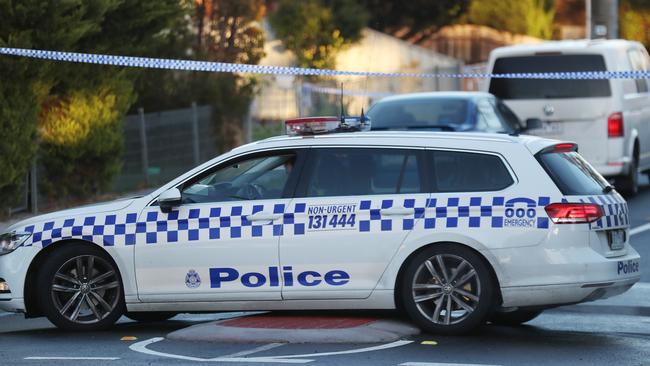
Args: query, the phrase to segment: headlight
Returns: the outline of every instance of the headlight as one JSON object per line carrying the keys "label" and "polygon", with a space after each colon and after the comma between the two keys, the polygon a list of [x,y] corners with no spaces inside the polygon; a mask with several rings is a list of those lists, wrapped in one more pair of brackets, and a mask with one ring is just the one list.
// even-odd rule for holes
{"label": "headlight", "polygon": [[8,254],[16,249],[22,245],[32,234],[28,232],[11,232],[0,235],[0,255]]}

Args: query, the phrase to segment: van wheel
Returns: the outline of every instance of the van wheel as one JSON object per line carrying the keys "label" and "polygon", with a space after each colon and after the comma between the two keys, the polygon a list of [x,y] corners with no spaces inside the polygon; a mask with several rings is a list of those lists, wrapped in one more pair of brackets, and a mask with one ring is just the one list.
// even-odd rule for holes
{"label": "van wheel", "polygon": [[543,312],[540,310],[531,310],[519,309],[514,311],[508,312],[496,312],[491,315],[489,320],[492,324],[510,326],[517,326],[532,320],[541,314]]}
{"label": "van wheel", "polygon": [[445,335],[457,335],[467,333],[484,323],[494,304],[495,294],[495,283],[487,265],[481,257],[470,249],[459,245],[447,244],[438,244],[425,249],[410,260],[401,279],[400,295],[403,306],[410,318],[425,331]]}
{"label": "van wheel", "polygon": [[621,192],[627,194],[625,195],[633,196],[637,194],[639,189],[638,176],[638,162],[634,158],[630,166],[630,170],[628,174],[620,178],[620,183],[619,185]]}
{"label": "van wheel", "polygon": [[118,269],[112,260],[107,254],[89,244],[81,243],[79,244],[65,244],[60,248],[54,251],[44,264],[39,272],[37,280],[37,291],[43,311],[47,318],[59,328],[78,331],[106,329],[114,324],[124,312],[125,307],[122,282]]}
{"label": "van wheel", "polygon": [[130,319],[139,322],[149,323],[150,322],[159,322],[168,320],[172,318],[179,313],[173,312],[128,312],[124,315]]}

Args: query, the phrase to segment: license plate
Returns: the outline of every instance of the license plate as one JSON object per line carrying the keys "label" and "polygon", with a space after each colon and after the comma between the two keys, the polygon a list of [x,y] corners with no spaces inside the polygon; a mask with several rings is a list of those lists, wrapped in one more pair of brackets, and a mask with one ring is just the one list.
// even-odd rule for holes
{"label": "license plate", "polygon": [[532,130],[530,130],[530,133],[536,135],[558,135],[562,133],[563,127],[562,129],[562,124],[558,122],[544,122],[540,128]]}
{"label": "license plate", "polygon": [[609,245],[611,250],[618,250],[623,249],[626,239],[626,234],[625,230],[612,230],[608,231],[608,239]]}

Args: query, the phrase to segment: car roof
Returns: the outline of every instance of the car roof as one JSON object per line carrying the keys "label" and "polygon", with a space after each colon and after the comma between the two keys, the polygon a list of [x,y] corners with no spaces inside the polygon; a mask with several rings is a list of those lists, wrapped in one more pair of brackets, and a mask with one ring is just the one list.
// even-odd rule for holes
{"label": "car roof", "polygon": [[530,150],[533,154],[551,145],[558,143],[558,141],[535,136],[523,135],[513,135],[494,133],[466,132],[409,131],[371,131],[369,132],[350,132],[303,136],[278,136],[255,142],[236,148],[232,152],[240,152],[268,147],[289,147],[312,146],[340,145],[349,146],[412,146],[435,147],[442,143],[446,145],[453,145],[459,148],[473,148],[479,145],[494,151],[499,152],[499,145],[506,144],[521,144]]}
{"label": "car roof", "polygon": [[523,55],[541,52],[574,52],[576,51],[583,52],[587,51],[595,53],[603,53],[620,50],[626,50],[633,45],[641,45],[637,42],[618,39],[610,40],[586,40],[572,40],[550,41],[539,43],[514,45],[501,47],[494,49],[491,53],[491,58],[501,57],[506,56]]}
{"label": "car roof", "polygon": [[455,91],[447,91],[443,92],[428,92],[414,93],[402,94],[394,96],[390,96],[382,99],[374,104],[380,103],[410,100],[427,99],[446,98],[463,99],[474,100],[478,98],[495,97],[491,94],[486,92],[477,92]]}

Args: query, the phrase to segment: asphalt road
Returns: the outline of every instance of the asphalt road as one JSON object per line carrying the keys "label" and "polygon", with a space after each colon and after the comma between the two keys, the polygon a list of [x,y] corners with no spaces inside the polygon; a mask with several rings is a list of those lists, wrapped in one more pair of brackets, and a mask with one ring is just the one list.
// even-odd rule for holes
{"label": "asphalt road", "polygon": [[[632,245],[641,253],[643,273],[640,287],[646,292],[636,292],[634,297],[626,295],[610,300],[548,310],[527,325],[519,327],[485,326],[473,335],[461,337],[417,336],[396,344],[363,345],[359,344],[329,345],[234,344],[170,341],[162,338],[171,331],[232,315],[228,314],[180,315],[168,322],[141,324],[122,319],[113,329],[104,332],[68,333],[56,329],[45,319],[24,320],[20,315],[0,313],[0,364],[97,365],[127,364],[131,365],[221,363],[209,359],[229,357],[253,357],[246,363],[304,363],[318,365],[385,365],[428,366],[458,364],[485,365],[553,365],[560,364],[583,365],[650,365],[650,295],[650,241],[650,230],[635,233],[631,238]],[[629,200],[632,228],[638,228],[650,222],[650,185],[644,177],[644,185],[639,195]],[[383,313],[386,317],[397,316],[392,313]],[[138,339],[123,340],[124,336]]]}

